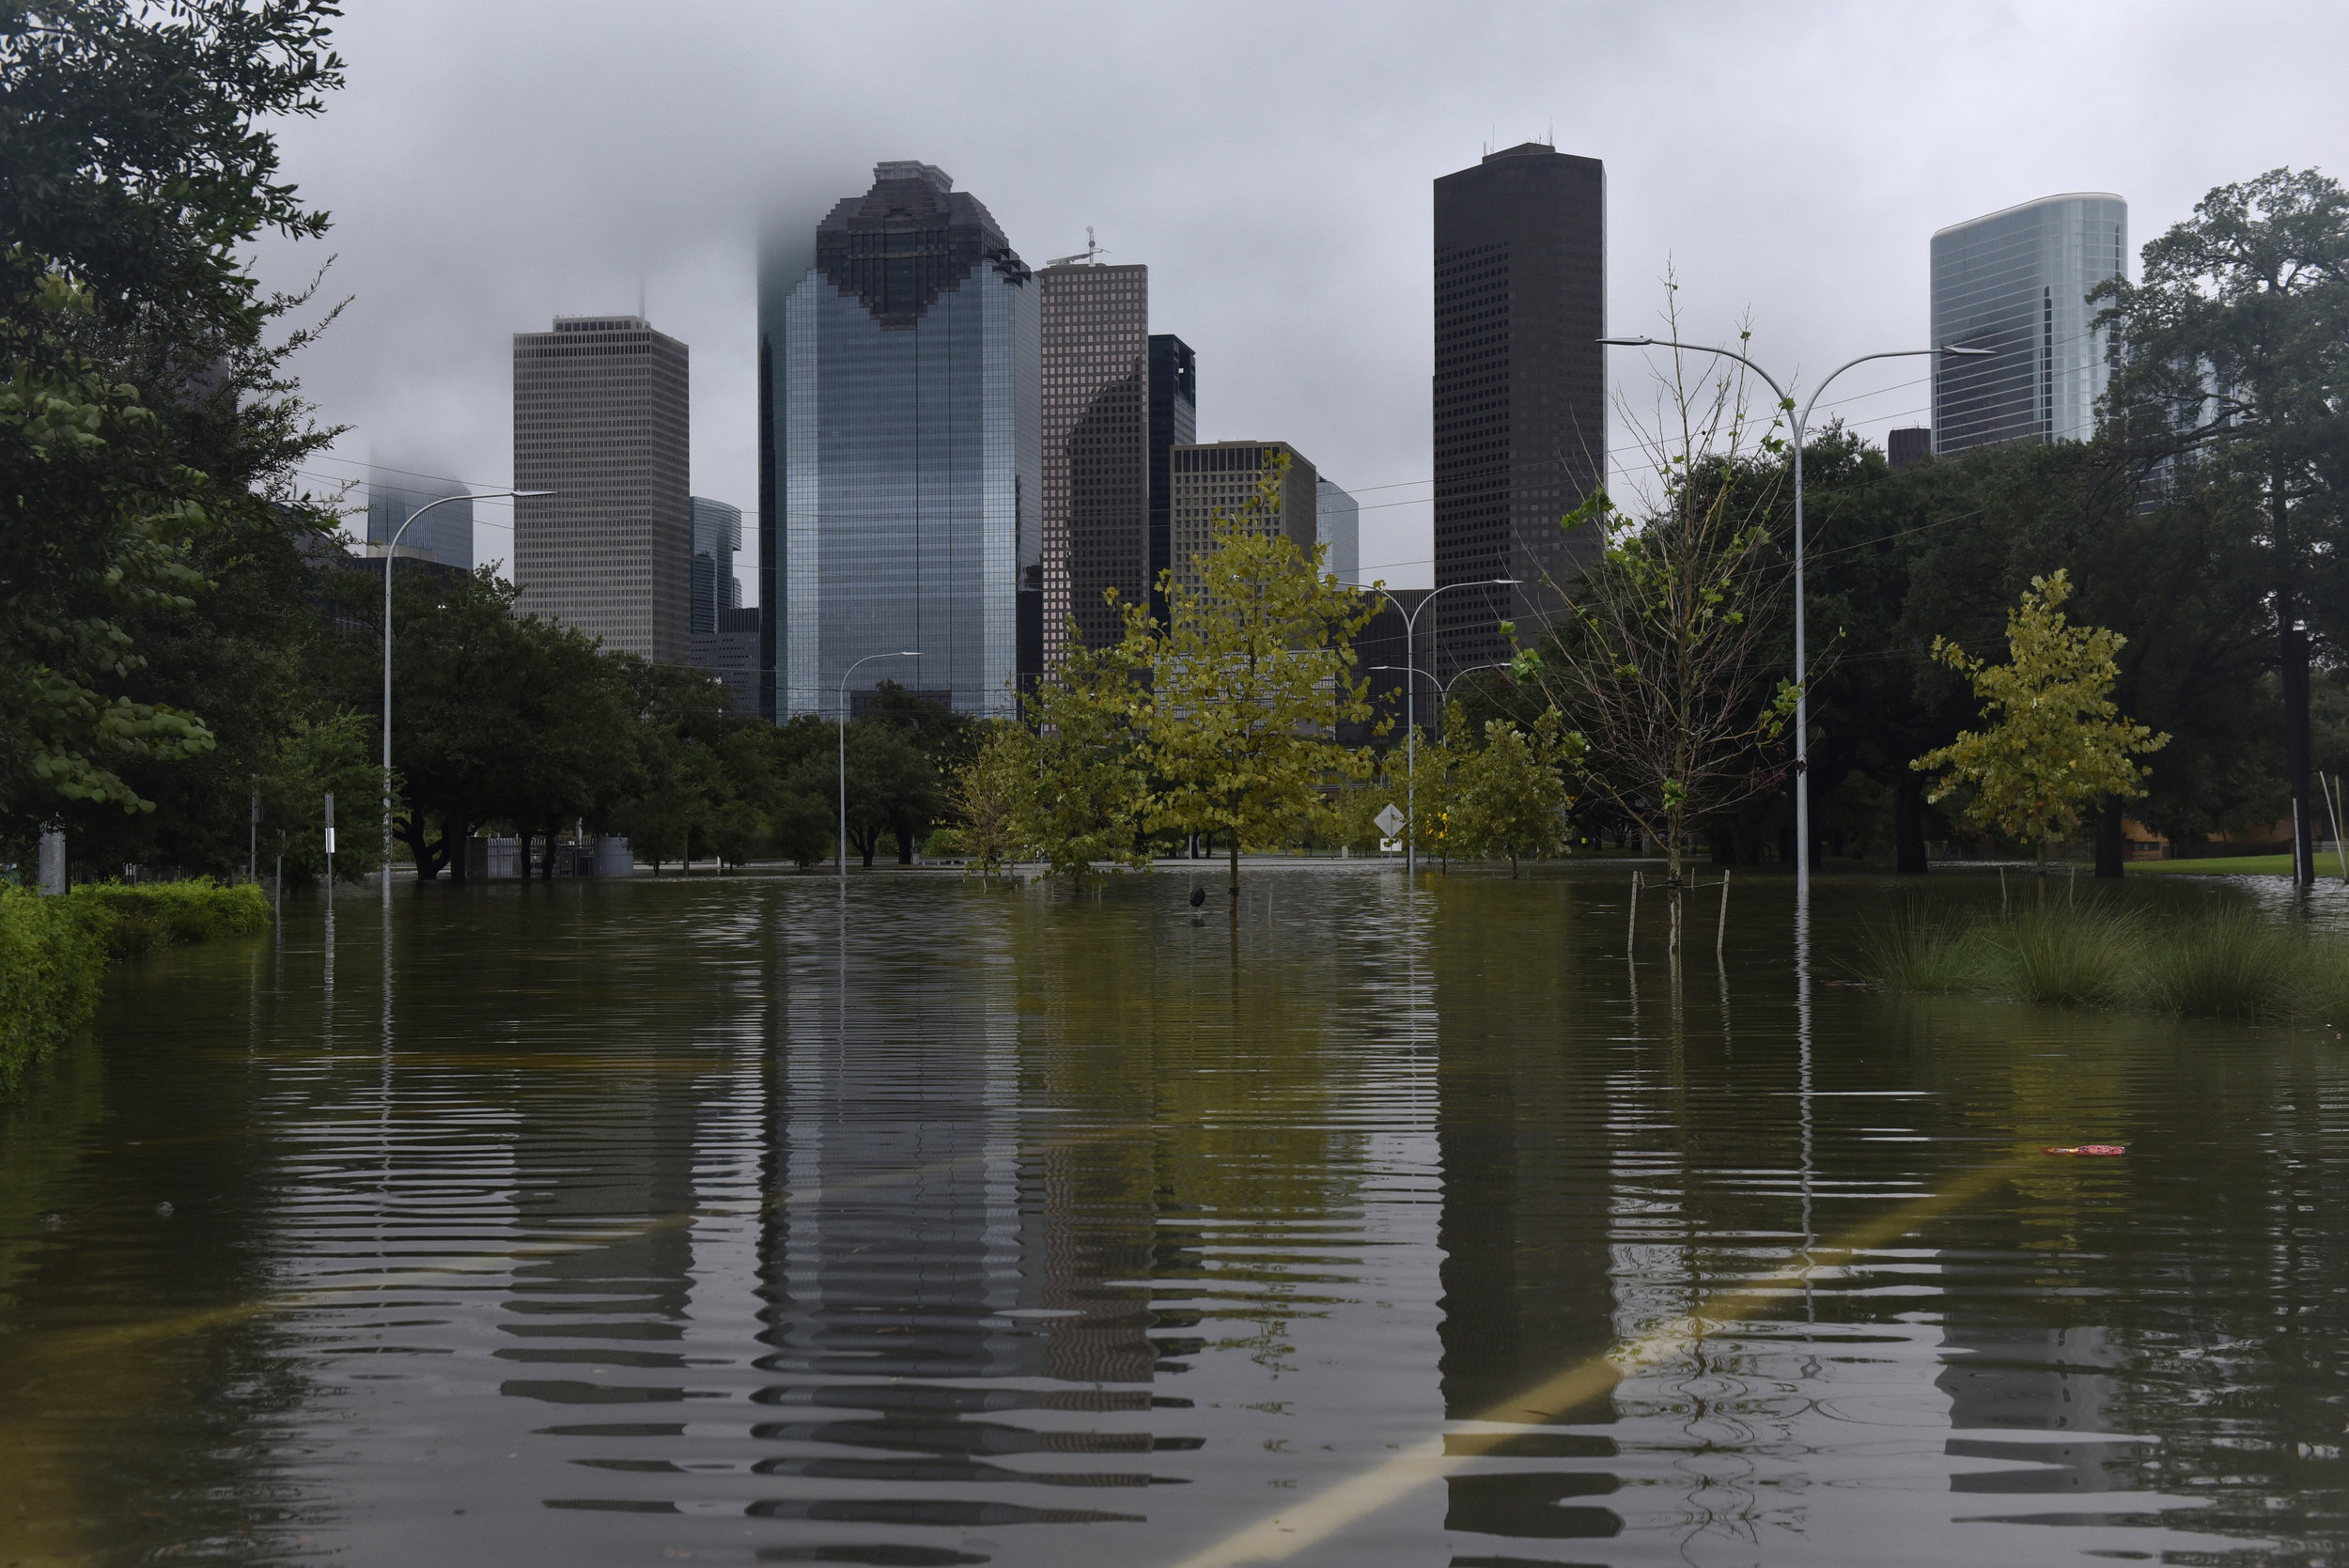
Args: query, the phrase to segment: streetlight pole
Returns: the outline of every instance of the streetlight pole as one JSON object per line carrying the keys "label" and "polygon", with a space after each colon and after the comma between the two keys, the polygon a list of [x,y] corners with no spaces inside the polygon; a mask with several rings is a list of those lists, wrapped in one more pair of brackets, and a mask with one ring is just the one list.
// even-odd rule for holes
{"label": "streetlight pole", "polygon": [[839,812],[835,856],[841,891],[845,896],[846,881],[846,851],[847,847],[845,741],[848,720],[847,682],[863,663],[885,658],[920,658],[919,650],[904,650],[869,655],[853,662],[841,677],[839,691]]}
{"label": "streetlight pole", "polygon": [[390,881],[392,856],[392,655],[393,651],[392,575],[397,542],[418,518],[438,506],[459,501],[537,498],[553,495],[554,491],[508,489],[476,494],[463,494],[443,497],[418,508],[397,526],[386,543],[383,557],[383,586],[381,708],[381,867],[379,875],[383,907],[388,910],[391,897]]}
{"label": "streetlight pole", "polygon": [[1793,416],[1795,681],[1797,689],[1795,777],[1797,903],[1807,912],[1811,886],[1810,819],[1807,768],[1807,656],[1805,617],[1805,539],[1803,451],[1809,420],[1827,386],[1844,371],[1867,362],[1888,358],[1936,355],[1987,358],[1997,350],[1955,346],[1863,354],[1844,363],[1824,378],[1799,411],[1776,380],[1745,355],[1721,348],[1643,337],[1599,337],[1601,345],[1696,351],[1739,362],[1764,380],[1778,397],[1778,406]]}
{"label": "streetlight pole", "polygon": [[[1407,877],[1415,882],[1416,858],[1415,761],[1415,710],[1416,676],[1407,681],[1407,826],[1406,831]],[[1443,585],[1431,591],[1407,613],[1392,594],[1382,588],[1373,590],[1405,616],[1407,635],[1406,640],[1407,659],[1415,664],[1416,655],[1415,616],[1443,592],[1464,587],[1516,586],[1520,580],[1500,578]]]}

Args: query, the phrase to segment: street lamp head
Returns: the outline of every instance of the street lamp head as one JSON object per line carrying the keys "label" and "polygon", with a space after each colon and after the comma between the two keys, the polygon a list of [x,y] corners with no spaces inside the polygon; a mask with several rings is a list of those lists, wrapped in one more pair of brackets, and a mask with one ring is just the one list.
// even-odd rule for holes
{"label": "street lamp head", "polygon": [[1504,577],[1488,580],[1487,585],[1520,585],[1522,580]]}
{"label": "street lamp head", "polygon": [[1601,345],[1626,347],[1653,347],[1657,340],[1645,335],[1634,337],[1602,337],[1595,340]]}
{"label": "street lamp head", "polygon": [[1966,347],[1948,345],[1941,348],[1938,351],[1944,355],[1963,357],[1995,357],[1999,351],[1995,349],[1977,347]]}
{"label": "street lamp head", "polygon": [[912,658],[921,656],[920,650],[900,650],[896,656]]}
{"label": "street lamp head", "polygon": [[550,489],[517,489],[506,493],[516,499],[551,497],[558,493]]}

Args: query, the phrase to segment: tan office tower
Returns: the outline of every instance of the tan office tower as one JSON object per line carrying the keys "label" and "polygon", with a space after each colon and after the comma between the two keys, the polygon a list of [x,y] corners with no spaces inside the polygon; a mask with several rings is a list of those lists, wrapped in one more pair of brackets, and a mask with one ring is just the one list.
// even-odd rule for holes
{"label": "tan office tower", "polygon": [[1316,542],[1318,474],[1314,465],[1283,442],[1236,442],[1175,446],[1172,451],[1170,531],[1173,575],[1177,585],[1196,587],[1200,580],[1198,561],[1208,553],[1213,520],[1220,516],[1238,520],[1254,498],[1264,468],[1276,455],[1286,454],[1291,460],[1281,489],[1278,515],[1257,520],[1260,530],[1285,534],[1307,563],[1312,560]]}
{"label": "tan office tower", "polygon": [[1147,268],[1071,261],[1046,266],[1038,272],[1042,365],[1042,531],[1044,667],[1058,668],[1072,617],[1085,645],[1098,649],[1121,636],[1121,617],[1105,603],[1104,591],[1114,587],[1122,603],[1146,602],[1150,584]]}
{"label": "tan office tower", "polygon": [[600,639],[604,646],[675,664],[688,660],[691,609],[690,386],[687,347],[634,316],[556,318],[552,332],[514,334],[514,474],[517,489],[552,490],[550,497],[516,500],[514,568],[521,612],[538,613]]}

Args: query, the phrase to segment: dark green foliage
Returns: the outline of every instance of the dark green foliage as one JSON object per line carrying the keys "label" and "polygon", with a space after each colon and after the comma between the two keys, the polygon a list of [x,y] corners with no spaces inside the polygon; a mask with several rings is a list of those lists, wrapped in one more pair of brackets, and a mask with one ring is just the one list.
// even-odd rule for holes
{"label": "dark green foliage", "polygon": [[273,913],[257,885],[226,886],[203,878],[148,884],[97,883],[79,887],[57,903],[90,905],[103,911],[107,952],[115,957],[137,957],[158,947],[257,934],[270,926]]}
{"label": "dark green foliage", "polygon": [[43,898],[23,889],[0,887],[0,1095],[11,1091],[28,1066],[88,1019],[96,1005],[106,958],[107,911],[88,899]]}
{"label": "dark green foliage", "polygon": [[23,889],[0,886],[0,1096],[13,1089],[26,1068],[90,1018],[109,956],[134,956],[157,946],[251,934],[266,928],[272,918],[268,904],[253,885],[230,888],[201,880],[137,886],[95,883],[63,896],[44,898]]}
{"label": "dark green foliage", "polygon": [[[307,334],[263,337],[302,299],[263,295],[242,269],[239,249],[266,227],[305,236],[324,226],[276,178],[274,143],[260,122],[314,111],[341,70],[322,41],[333,7],[298,0],[192,0],[163,8],[69,0],[57,6],[0,8],[0,836],[21,852],[39,819],[61,811],[95,855],[225,867],[242,827],[247,782],[300,706],[290,691],[301,632],[287,586],[302,539],[326,519],[288,497],[294,465],[332,434],[311,429],[281,367]],[[149,817],[142,825],[105,821],[127,811]]]}

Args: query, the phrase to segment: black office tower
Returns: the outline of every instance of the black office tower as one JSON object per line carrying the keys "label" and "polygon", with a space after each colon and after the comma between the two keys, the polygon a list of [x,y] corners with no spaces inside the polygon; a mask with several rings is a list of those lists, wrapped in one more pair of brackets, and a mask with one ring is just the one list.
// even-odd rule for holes
{"label": "black office tower", "polygon": [[1153,613],[1162,622],[1166,619],[1166,599],[1159,584],[1172,566],[1172,454],[1174,447],[1196,442],[1196,378],[1194,350],[1173,334],[1153,334],[1148,338],[1149,592]]}
{"label": "black office tower", "polygon": [[1486,156],[1478,165],[1437,179],[1434,188],[1435,371],[1433,384],[1435,577],[1438,589],[1509,577],[1517,586],[1443,593],[1435,605],[1437,678],[1509,657],[1501,621],[1514,620],[1520,641],[1532,646],[1563,603],[1561,592],[1592,547],[1559,525],[1600,484],[1606,446],[1605,310],[1605,181],[1603,163],[1531,142]]}

